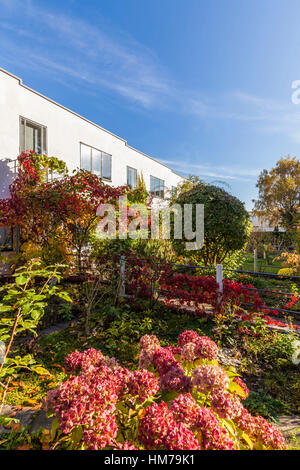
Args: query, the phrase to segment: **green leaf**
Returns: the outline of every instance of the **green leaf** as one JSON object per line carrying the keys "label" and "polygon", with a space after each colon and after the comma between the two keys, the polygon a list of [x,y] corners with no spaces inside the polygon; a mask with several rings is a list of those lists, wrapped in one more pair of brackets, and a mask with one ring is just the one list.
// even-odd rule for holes
{"label": "green leaf", "polygon": [[247,397],[247,395],[245,391],[244,391],[240,385],[233,381],[231,381],[229,385],[228,390],[229,391],[236,394],[243,399]]}
{"label": "green leaf", "polygon": [[79,443],[82,439],[83,434],[83,430],[82,426],[78,426],[74,428],[71,433],[71,438],[74,444],[74,445],[78,445]]}
{"label": "green leaf", "polygon": [[229,433],[232,437],[236,437],[236,427],[232,420],[227,419],[223,419],[222,422],[228,431]]}
{"label": "green leaf", "polygon": [[19,286],[25,285],[28,279],[28,278],[21,274],[20,276],[19,274],[17,278],[16,276],[16,285]]}
{"label": "green leaf", "polygon": [[5,312],[6,312],[10,311],[12,307],[10,306],[4,305],[0,305],[0,313]]}
{"label": "green leaf", "polygon": [[251,450],[253,449],[253,443],[249,436],[245,433],[243,433],[242,432],[241,437],[248,445]]}
{"label": "green leaf", "polygon": [[[52,439],[55,439],[58,429],[60,428],[58,419],[57,418],[53,418],[55,419],[52,421],[51,429],[51,433]],[[51,414],[52,415],[48,416],[46,417],[50,417],[53,415]]]}
{"label": "green leaf", "polygon": [[50,375],[49,371],[41,366],[37,365],[39,366],[36,366],[32,367],[32,370],[39,375]]}

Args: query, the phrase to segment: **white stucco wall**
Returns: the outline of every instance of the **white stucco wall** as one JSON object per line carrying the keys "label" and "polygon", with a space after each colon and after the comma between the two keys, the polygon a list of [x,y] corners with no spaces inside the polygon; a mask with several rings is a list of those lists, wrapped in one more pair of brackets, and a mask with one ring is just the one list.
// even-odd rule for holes
{"label": "white stucco wall", "polygon": [[[70,171],[80,167],[80,142],[84,143],[112,155],[112,184],[115,186],[127,184],[127,165],[135,168],[138,172],[143,174],[147,188],[150,189],[150,175],[157,177],[165,181],[165,191],[177,185],[183,178],[164,165],[129,146],[125,140],[116,136],[93,123],[25,86],[20,79],[1,69],[0,71],[0,160],[6,158],[15,159],[19,153],[19,120],[21,116],[47,127],[47,143],[48,155],[53,155],[65,161]],[[8,167],[13,165],[8,165],[2,160],[0,164],[0,197],[5,197],[11,179]]]}

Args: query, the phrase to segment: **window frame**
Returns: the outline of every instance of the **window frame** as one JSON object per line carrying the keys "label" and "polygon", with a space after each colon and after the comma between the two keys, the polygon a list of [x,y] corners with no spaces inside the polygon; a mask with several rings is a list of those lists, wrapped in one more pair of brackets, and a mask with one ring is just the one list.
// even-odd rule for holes
{"label": "window frame", "polygon": [[127,185],[130,186],[131,186],[128,182],[129,170],[134,170],[135,174],[135,187],[132,187],[133,190],[137,188],[137,169],[128,165],[127,166]]}
{"label": "window frame", "polygon": [[[150,194],[154,197],[162,199],[166,198],[165,197],[165,180],[163,180],[160,178],[156,177],[152,175],[150,175]],[[159,181],[163,183],[163,196],[159,195],[161,196],[154,195],[151,190],[151,178],[152,178]]]}
{"label": "window frame", "polygon": [[[45,154],[46,156],[48,153],[48,127],[44,125],[39,123],[20,115],[19,118],[19,153],[22,153],[23,151],[30,150],[34,150],[32,149],[27,149],[26,146],[26,124],[28,123],[41,129],[41,148],[42,152],[41,155]],[[24,122],[24,150],[21,149],[21,123],[22,119]],[[45,132],[46,137],[44,140],[44,130]]]}
{"label": "window frame", "polygon": [[[85,142],[80,141],[79,145],[80,149],[80,169],[84,169],[82,167],[82,154],[81,150],[83,145],[89,148],[90,150],[90,167],[91,169],[87,171],[91,171],[94,175],[93,171],[93,167],[92,152],[94,150],[100,153],[101,155],[101,160],[100,165],[101,173],[100,178],[106,181],[111,182],[112,182],[112,154],[108,153],[109,152],[104,151],[85,143]],[[107,154],[110,158],[110,178],[104,177],[103,176],[103,154]]]}

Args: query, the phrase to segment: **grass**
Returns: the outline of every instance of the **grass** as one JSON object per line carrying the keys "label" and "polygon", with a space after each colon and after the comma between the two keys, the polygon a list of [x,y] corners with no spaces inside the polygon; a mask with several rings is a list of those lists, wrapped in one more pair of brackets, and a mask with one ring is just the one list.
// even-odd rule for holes
{"label": "grass", "polygon": [[[272,273],[278,273],[278,270],[282,268],[282,263],[280,260],[276,260],[274,259],[278,256],[277,255],[270,254],[268,257],[270,262],[262,257],[259,257],[257,261],[257,267],[259,272]],[[254,255],[250,253],[246,255],[246,258],[242,266],[241,265],[241,270],[250,271],[254,271]]]}

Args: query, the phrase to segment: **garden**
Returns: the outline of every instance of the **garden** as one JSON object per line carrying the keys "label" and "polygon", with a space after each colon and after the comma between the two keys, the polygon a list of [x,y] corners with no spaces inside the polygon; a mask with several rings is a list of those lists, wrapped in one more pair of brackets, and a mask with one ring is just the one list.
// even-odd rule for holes
{"label": "garden", "polygon": [[[272,450],[299,449],[300,407],[299,342],[300,280],[299,229],[292,230],[289,242],[294,250],[276,256],[276,271],[267,276],[242,272],[251,255],[245,255],[247,245],[261,242],[253,239],[249,216],[242,203],[223,189],[192,178],[169,194],[168,204],[205,204],[205,232],[203,249],[188,252],[183,241],[173,238],[175,218],[171,217],[171,239],[140,236],[132,239],[123,235],[129,228],[117,225],[118,238],[98,237],[97,226],[102,219],[97,210],[100,204],[110,204],[118,210],[118,199],[126,195],[128,224],[139,216],[138,204],[144,204],[150,212],[152,200],[140,175],[136,189],[125,186],[114,188],[103,183],[97,176],[82,170],[69,175],[64,163],[57,159],[26,152],[19,156],[19,173],[10,188],[10,199],[0,200],[1,224],[12,229],[13,253],[2,251],[2,263],[9,265],[9,273],[0,277],[0,450]],[[223,265],[222,290],[216,275],[216,265]],[[282,426],[283,419],[297,423],[288,433]],[[270,247],[267,251],[271,263],[275,257]],[[151,233],[151,217],[144,232]]]}

